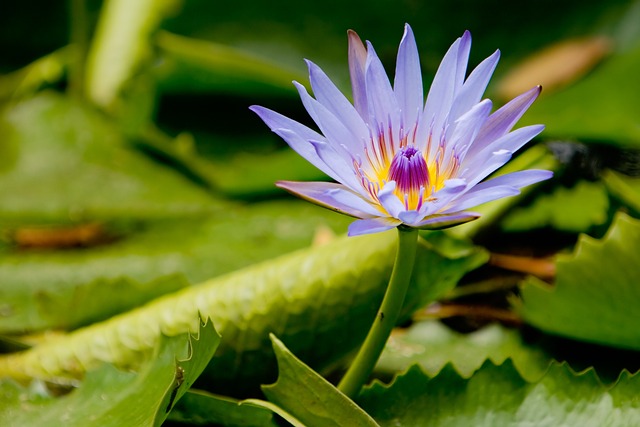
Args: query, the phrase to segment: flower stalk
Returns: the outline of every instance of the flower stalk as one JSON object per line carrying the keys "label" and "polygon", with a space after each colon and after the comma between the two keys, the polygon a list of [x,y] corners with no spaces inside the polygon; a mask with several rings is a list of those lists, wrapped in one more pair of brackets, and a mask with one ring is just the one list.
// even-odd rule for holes
{"label": "flower stalk", "polygon": [[401,311],[410,281],[415,260],[418,235],[417,229],[401,225],[397,227],[399,239],[396,257],[390,280],[381,305],[365,340],[353,362],[338,385],[338,389],[351,398],[356,397],[362,387],[366,382],[374,368],[397,321]]}

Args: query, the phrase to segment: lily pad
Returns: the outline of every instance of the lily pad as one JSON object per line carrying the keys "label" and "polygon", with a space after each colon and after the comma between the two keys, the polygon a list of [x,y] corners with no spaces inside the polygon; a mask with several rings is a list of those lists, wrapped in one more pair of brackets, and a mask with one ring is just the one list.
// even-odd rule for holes
{"label": "lily pad", "polygon": [[165,419],[173,406],[193,383],[200,374],[215,351],[220,338],[209,321],[197,331],[195,337],[188,333],[170,337],[162,337],[155,348],[138,367],[138,372],[127,372],[107,364],[89,372],[78,388],[63,396],[55,397],[47,393],[43,382],[36,381],[29,387],[24,387],[8,379],[0,381],[0,391],[4,397],[0,404],[0,423],[5,426],[41,425],[44,421],[47,426],[98,426],[102,427],[130,425],[141,426],[159,426]]}
{"label": "lily pad", "polygon": [[565,364],[554,364],[543,378],[533,383],[526,382],[518,373],[509,360],[499,367],[488,361],[469,380],[462,377],[449,365],[432,379],[415,365],[389,385],[375,384],[363,392],[357,401],[382,426],[477,426],[481,427],[534,425],[554,427],[560,425],[569,427],[637,425],[640,421],[640,404],[635,397],[640,391],[640,376],[623,374],[614,387],[603,386],[592,369],[576,374]]}
{"label": "lily pad", "polygon": [[515,207],[501,222],[502,229],[509,232],[527,231],[538,228],[550,226],[558,230],[577,233],[589,231],[592,227],[605,224],[608,218],[609,201],[607,193],[601,182],[579,181],[573,188],[559,187],[555,188],[552,193],[538,196],[530,206],[524,207]]}
{"label": "lily pad", "polygon": [[426,374],[432,377],[437,375],[447,364],[463,378],[469,378],[484,365],[487,360],[499,365],[509,358],[522,377],[529,381],[539,380],[548,369],[551,359],[539,348],[525,343],[519,331],[494,324],[468,334],[457,333],[437,321],[422,321],[416,323],[406,330],[397,330],[390,339],[376,367],[376,373],[393,374],[407,370],[412,364],[418,364]]}
{"label": "lily pad", "polygon": [[555,285],[551,286],[533,277],[526,279],[521,292],[521,298],[513,301],[526,322],[547,332],[579,340],[622,348],[640,350],[640,332],[636,326],[640,321],[640,312],[637,308],[640,297],[640,268],[640,254],[636,245],[640,240],[640,221],[619,212],[605,238],[598,240],[583,235],[573,254],[558,257],[556,264],[557,272]]}
{"label": "lily pad", "polygon": [[120,239],[110,244],[72,250],[43,251],[7,247],[0,251],[0,333],[21,333],[53,328],[71,329],[97,321],[138,306],[156,297],[266,259],[310,245],[319,226],[341,233],[345,231],[350,219],[299,201],[273,201],[244,206],[239,206],[206,219],[198,218],[149,222],[130,227]]}
{"label": "lily pad", "polygon": [[[275,363],[268,336],[274,332],[306,363],[319,371],[332,367],[363,340],[380,304],[391,270],[397,241],[394,232],[350,238],[340,238],[326,245],[289,254],[279,258],[254,265],[157,299],[142,307],[34,347],[26,352],[0,356],[0,374],[21,377],[74,377],[104,361],[127,365],[141,351],[154,345],[161,332],[172,335],[194,329],[196,314],[212,318],[224,339],[205,375],[207,386],[227,391],[244,387],[250,388],[272,380]],[[453,287],[464,273],[486,262],[488,254],[480,249],[467,247],[455,252],[451,244],[446,257],[427,241],[419,245],[414,273],[404,309],[404,317]]]}

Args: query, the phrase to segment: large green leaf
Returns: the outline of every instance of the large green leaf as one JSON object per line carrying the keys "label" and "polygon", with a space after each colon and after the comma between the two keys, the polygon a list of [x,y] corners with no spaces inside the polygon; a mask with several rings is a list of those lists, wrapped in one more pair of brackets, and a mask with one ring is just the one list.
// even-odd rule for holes
{"label": "large green leaf", "polygon": [[[0,357],[0,375],[36,377],[74,376],[105,361],[121,364],[130,363],[140,351],[153,346],[161,332],[172,335],[195,329],[194,317],[198,313],[212,318],[223,338],[221,345],[206,376],[212,388],[249,387],[272,380],[275,364],[268,337],[269,332],[278,334],[292,351],[316,370],[327,367],[355,348],[364,337],[380,303],[391,270],[397,241],[395,234],[391,232],[353,238],[340,238],[327,245],[290,254],[274,260],[255,265],[158,299],[141,308],[77,331],[57,340],[42,344],[26,352]],[[464,273],[487,261],[486,252],[466,247],[443,255],[428,241],[420,244],[413,276],[413,285],[406,300],[405,315],[454,286]],[[434,234],[441,241],[446,236]]]}
{"label": "large green leaf", "polygon": [[640,350],[640,331],[636,326],[640,321],[640,311],[636,308],[640,297],[640,268],[640,252],[637,247],[640,237],[640,221],[619,213],[606,236],[599,241],[587,236],[582,236],[573,255],[558,257],[555,286],[551,286],[532,277],[528,278],[522,289],[521,300],[514,301],[525,321],[545,331],[575,339],[635,350]]}
{"label": "large green leaf", "polygon": [[636,397],[640,391],[640,377],[624,374],[613,388],[606,387],[598,379],[592,369],[576,375],[567,365],[554,364],[541,380],[532,384],[522,379],[509,360],[499,367],[488,362],[469,379],[462,378],[450,365],[443,370],[432,380],[416,365],[388,386],[376,384],[363,392],[357,402],[374,417],[381,426],[448,426],[475,426],[482,427],[535,425],[552,427],[559,426],[632,426],[640,423],[640,403]]}
{"label": "large green leaf", "polygon": [[0,115],[0,220],[16,222],[60,222],[120,218],[160,218],[209,213],[213,212],[217,203],[206,192],[172,170],[158,164],[126,146],[126,142],[112,123],[100,114],[73,100],[48,92],[5,109]]}
{"label": "large green leaf", "polygon": [[262,387],[263,391],[268,399],[283,409],[305,425],[317,427],[336,427],[340,426],[351,427],[366,426],[373,427],[377,425],[372,418],[330,383],[295,357],[276,336],[270,335],[278,363],[278,379],[276,383]]}
{"label": "large green leaf", "polygon": [[546,372],[551,360],[541,349],[525,343],[520,331],[493,324],[471,333],[463,334],[456,332],[436,321],[422,321],[416,323],[406,330],[398,330],[391,337],[376,367],[377,373],[393,374],[404,371],[414,364],[418,364],[429,376],[435,376],[448,364],[464,378],[469,378],[488,360],[500,365],[509,358],[522,377],[530,381],[538,380]]}
{"label": "large green leaf", "polygon": [[10,247],[0,251],[0,306],[3,314],[0,318],[0,333],[17,333],[52,328],[75,328],[137,306],[155,297],[249,265],[309,245],[319,226],[329,227],[339,232],[346,230],[348,218],[300,201],[276,201],[252,204],[248,206],[235,206],[232,210],[220,212],[211,218],[150,222],[127,230],[122,237],[111,244],[73,250],[57,251],[31,251]]}
{"label": "large green leaf", "polygon": [[154,349],[146,355],[144,363],[138,362],[138,372],[127,372],[107,364],[88,372],[78,389],[60,397],[54,397],[45,392],[43,383],[37,380],[28,389],[8,379],[0,381],[0,392],[3,398],[0,404],[0,423],[4,426],[32,426],[45,424],[49,426],[160,426],[177,400],[186,392],[205,367],[213,354],[220,339],[210,321],[197,330],[195,337],[188,333],[170,337],[163,336],[158,340]]}
{"label": "large green leaf", "polygon": [[579,181],[573,188],[557,187],[551,194],[538,196],[530,207],[515,207],[501,222],[501,227],[507,231],[525,231],[550,226],[559,230],[576,233],[589,231],[592,227],[604,224],[608,218],[609,200],[604,187],[601,182]]}

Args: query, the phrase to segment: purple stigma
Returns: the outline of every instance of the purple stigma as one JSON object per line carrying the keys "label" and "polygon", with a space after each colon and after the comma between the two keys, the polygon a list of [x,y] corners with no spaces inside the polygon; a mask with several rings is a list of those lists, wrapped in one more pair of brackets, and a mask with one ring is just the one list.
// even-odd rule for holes
{"label": "purple stigma", "polygon": [[398,192],[411,196],[419,193],[421,188],[429,188],[429,174],[427,165],[423,155],[419,150],[412,146],[408,146],[400,149],[394,157],[389,169],[388,179],[396,182],[396,187]]}

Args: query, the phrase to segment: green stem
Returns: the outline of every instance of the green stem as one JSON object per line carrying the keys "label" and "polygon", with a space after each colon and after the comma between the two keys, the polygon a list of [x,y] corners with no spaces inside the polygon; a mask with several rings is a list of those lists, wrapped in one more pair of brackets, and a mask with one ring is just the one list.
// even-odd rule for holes
{"label": "green stem", "polygon": [[351,398],[355,397],[368,379],[375,366],[384,347],[398,319],[405,297],[408,288],[415,259],[418,233],[416,229],[403,226],[398,226],[399,243],[395,262],[389,283],[380,308],[366,338],[355,359],[338,385],[338,389]]}

